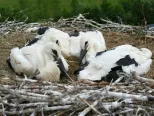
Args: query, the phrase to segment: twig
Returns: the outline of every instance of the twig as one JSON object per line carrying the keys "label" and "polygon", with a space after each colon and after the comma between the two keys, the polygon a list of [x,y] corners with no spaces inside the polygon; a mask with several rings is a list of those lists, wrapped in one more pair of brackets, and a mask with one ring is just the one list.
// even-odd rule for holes
{"label": "twig", "polygon": [[[24,114],[31,113],[35,110],[30,108],[29,109],[18,111],[5,111],[3,112],[10,115],[15,115]],[[44,112],[45,111],[49,111],[60,110],[68,109],[72,106],[70,105],[64,105],[66,106],[61,106],[47,107],[43,107]],[[0,113],[1,113],[4,111],[2,110],[0,108]],[[43,109],[39,109],[38,112],[41,112],[42,110]]]}
{"label": "twig", "polygon": [[154,84],[154,79],[145,78],[140,76],[136,74],[135,75],[134,77],[138,80],[144,82],[148,82]]}
{"label": "twig", "polygon": [[85,100],[79,97],[79,99],[85,103],[86,104],[97,113],[101,116],[102,116],[102,113],[98,111],[95,107],[91,105]]}
{"label": "twig", "polygon": [[90,108],[92,107],[95,107],[98,103],[98,101],[95,101],[91,106],[91,107],[90,107],[90,105],[87,109],[86,107],[82,112],[80,112],[78,116],[84,116],[93,108]]}
{"label": "twig", "polygon": [[150,116],[146,110],[142,108],[138,108],[137,113],[136,111],[136,116],[137,116],[140,111],[143,111],[146,115]]}
{"label": "twig", "polygon": [[154,39],[154,36],[146,35],[144,36],[147,38],[149,38]]}

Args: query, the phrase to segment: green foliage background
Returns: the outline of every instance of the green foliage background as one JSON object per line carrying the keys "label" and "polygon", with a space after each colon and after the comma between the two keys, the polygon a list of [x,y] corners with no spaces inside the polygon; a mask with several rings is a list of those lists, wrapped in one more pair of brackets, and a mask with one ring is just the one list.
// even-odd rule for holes
{"label": "green foliage background", "polygon": [[96,21],[100,22],[100,17],[109,19],[116,22],[122,22],[126,24],[130,24],[137,25],[145,24],[145,20],[146,20],[148,24],[153,23],[154,23],[154,0],[0,0],[0,22],[2,22],[8,18],[8,20],[21,20],[19,21],[25,20],[27,16],[28,18],[28,22],[32,22],[41,21],[48,19],[53,19],[55,20],[60,18],[61,17],[69,17],[74,16],[80,13],[88,13],[90,14],[85,16]]}

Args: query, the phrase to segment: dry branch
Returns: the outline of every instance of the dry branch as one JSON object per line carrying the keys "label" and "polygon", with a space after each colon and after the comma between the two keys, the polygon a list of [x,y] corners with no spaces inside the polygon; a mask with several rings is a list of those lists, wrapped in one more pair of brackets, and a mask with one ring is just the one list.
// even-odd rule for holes
{"label": "dry branch", "polygon": [[154,36],[145,35],[146,38],[149,38],[154,39]]}
{"label": "dry branch", "polygon": [[102,113],[97,110],[93,105],[91,105],[85,100],[81,98],[78,98],[85,103],[92,109],[101,116],[102,116]]}
{"label": "dry branch", "polygon": [[138,75],[133,76],[138,80],[142,82],[148,82],[152,84],[154,84],[154,79],[145,78]]}
{"label": "dry branch", "polygon": [[[1,110],[0,111],[1,114],[2,112],[6,114],[12,115],[16,115],[23,114],[31,113],[35,110],[31,108],[28,109],[19,111],[7,111],[3,110],[5,111]],[[68,109],[72,106],[70,105],[64,105],[66,106],[61,106],[47,107],[43,107],[44,112],[45,111],[49,111],[60,110]],[[39,109],[38,112],[41,112],[42,110],[43,109]]]}
{"label": "dry branch", "polygon": [[89,107],[84,109],[83,111],[79,113],[79,116],[84,116],[89,112],[91,112],[89,111],[93,108],[90,108],[93,107],[95,107],[98,103],[98,101],[95,101],[91,106],[91,107],[89,106]]}
{"label": "dry branch", "polygon": [[42,23],[32,23],[26,24],[25,22],[29,19],[27,18],[26,17],[25,21],[21,22],[15,20],[13,21],[8,21],[7,19],[2,23],[0,23],[0,35],[6,35],[11,32],[21,31],[28,32],[36,32],[41,25],[48,25],[52,27],[59,28],[63,29],[64,28],[68,27],[79,30],[85,30],[94,29],[107,31],[124,32],[136,32],[137,30],[142,32],[142,33],[146,35],[146,34],[150,33],[151,34],[149,35],[154,34],[154,32],[138,26],[125,25],[121,23],[122,24],[116,23],[106,19],[100,18],[102,22],[103,23],[99,23],[93,20],[85,18],[87,14],[78,14],[80,15],[69,18],[63,19],[65,18],[60,18],[57,22],[53,22],[49,20],[48,22]]}
{"label": "dry branch", "polygon": [[[71,85],[66,84],[50,83],[42,82],[42,83],[35,80],[30,79],[26,79],[27,84],[26,82],[21,89],[19,86],[15,85],[1,85],[0,88],[0,102],[3,107],[0,110],[1,113],[8,114],[23,114],[21,113],[30,114],[34,114],[37,112],[42,112],[42,107],[43,109],[43,114],[48,111],[59,110],[66,109],[71,112],[75,109],[81,108],[85,103],[90,107],[86,108],[84,106],[80,115],[85,115],[92,109],[100,115],[105,113],[109,115],[113,114],[117,114],[117,112],[121,112],[119,113],[125,114],[136,111],[135,113],[137,113],[137,106],[141,106],[140,107],[145,109],[146,110],[151,109],[149,108],[154,109],[148,105],[154,101],[154,96],[152,96],[153,90],[149,92],[149,88],[147,87],[136,91],[136,86],[141,86],[140,82],[141,78],[145,82],[149,82],[149,79],[146,79],[142,77],[137,77],[127,86],[123,83],[117,83],[120,79],[118,80],[114,83],[112,83],[106,87],[100,87],[95,84],[94,85],[94,86],[87,84],[80,84],[80,81],[74,84],[69,84]],[[19,79],[17,78],[16,82],[21,83],[25,82],[25,79]],[[150,103],[144,104],[144,107],[142,107],[141,103],[145,101]],[[110,102],[107,101],[107,99],[115,99]],[[136,108],[136,109],[132,109],[132,105]],[[26,100],[26,103],[21,102]],[[116,112],[113,112],[113,108],[116,111]],[[140,78],[136,80],[135,81],[136,78]],[[118,100],[118,99],[122,99],[123,100]],[[145,108],[146,105],[147,105],[147,108]],[[40,108],[37,107],[40,106]],[[146,92],[147,94],[144,93]],[[141,102],[136,102],[139,101]]]}

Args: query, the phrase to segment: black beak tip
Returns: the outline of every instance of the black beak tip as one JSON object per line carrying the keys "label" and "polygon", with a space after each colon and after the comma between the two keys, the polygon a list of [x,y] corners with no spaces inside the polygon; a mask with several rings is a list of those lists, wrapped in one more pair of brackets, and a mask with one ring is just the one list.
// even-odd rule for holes
{"label": "black beak tip", "polygon": [[75,70],[73,74],[76,75],[80,74],[79,73],[79,69],[77,70]]}

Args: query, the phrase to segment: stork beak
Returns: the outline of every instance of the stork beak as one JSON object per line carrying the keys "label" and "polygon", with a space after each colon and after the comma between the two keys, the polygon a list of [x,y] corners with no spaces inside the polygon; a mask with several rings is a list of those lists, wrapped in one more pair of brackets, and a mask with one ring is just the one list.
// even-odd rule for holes
{"label": "stork beak", "polygon": [[87,52],[87,51],[86,47],[85,49],[81,49],[79,60],[79,65],[83,64],[82,63],[82,61],[85,56]]}
{"label": "stork beak", "polygon": [[58,64],[58,66],[62,74],[64,75],[72,81],[73,81],[69,75],[68,75],[67,71],[66,71],[62,61],[59,57],[57,60]]}
{"label": "stork beak", "polygon": [[89,62],[85,62],[85,64],[80,65],[80,67],[76,70],[74,71],[74,75],[78,75],[80,71],[82,71],[85,67],[89,65]]}

